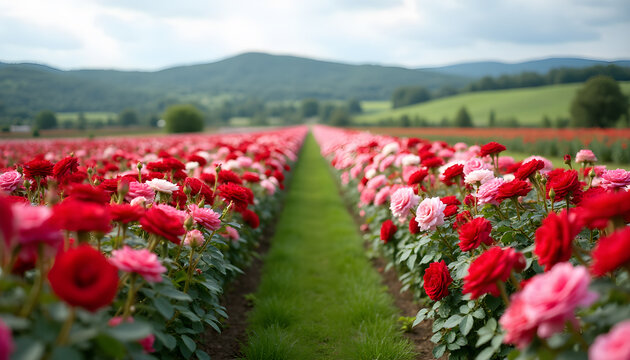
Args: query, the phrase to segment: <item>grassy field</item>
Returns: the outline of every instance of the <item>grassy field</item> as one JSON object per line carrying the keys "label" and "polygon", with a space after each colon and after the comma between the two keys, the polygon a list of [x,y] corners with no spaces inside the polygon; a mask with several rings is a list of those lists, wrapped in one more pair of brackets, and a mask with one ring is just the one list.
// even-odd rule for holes
{"label": "grassy field", "polygon": [[[484,126],[488,124],[490,111],[494,109],[497,121],[516,117],[521,125],[530,126],[539,126],[544,115],[548,116],[553,121],[558,117],[568,117],[570,104],[577,90],[583,84],[564,84],[532,88],[502,90],[468,93],[435,100],[424,103],[396,109],[388,109],[387,102],[363,102],[365,114],[355,118],[356,123],[375,124],[381,119],[398,118],[406,114],[412,119],[416,116],[427,119],[431,123],[437,124],[444,118],[453,119],[461,106],[466,106],[476,126]],[[622,89],[626,94],[630,94],[630,82],[621,82]],[[367,111],[367,110],[381,107],[382,111]]]}
{"label": "grassy field", "polygon": [[[84,115],[88,124],[91,124],[99,121],[103,123],[107,123],[108,119],[116,120],[118,118],[118,114],[113,112],[84,112]],[[60,127],[65,122],[77,123],[78,119],[79,113],[75,112],[61,112],[56,114]]]}
{"label": "grassy field", "polygon": [[254,309],[250,315],[249,340],[244,349],[246,359],[413,359],[414,355],[410,344],[404,339],[395,326],[396,311],[388,294],[381,284],[381,279],[366,257],[356,225],[344,206],[324,160],[320,155],[313,137],[309,135],[293,176],[283,212],[264,263],[262,282],[255,296]]}

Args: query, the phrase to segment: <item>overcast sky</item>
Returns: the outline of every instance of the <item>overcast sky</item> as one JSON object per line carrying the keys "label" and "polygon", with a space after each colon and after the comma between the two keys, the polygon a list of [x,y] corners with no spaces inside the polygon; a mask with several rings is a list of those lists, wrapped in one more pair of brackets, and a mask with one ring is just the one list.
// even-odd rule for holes
{"label": "overcast sky", "polygon": [[353,63],[378,63],[416,67],[482,60],[520,61],[553,56],[576,56],[610,60],[630,57],[630,0],[624,0],[350,0],[33,0],[0,0],[0,61],[34,61],[66,69],[77,68],[158,69],[176,65],[209,62],[247,51],[259,51],[302,56]]}

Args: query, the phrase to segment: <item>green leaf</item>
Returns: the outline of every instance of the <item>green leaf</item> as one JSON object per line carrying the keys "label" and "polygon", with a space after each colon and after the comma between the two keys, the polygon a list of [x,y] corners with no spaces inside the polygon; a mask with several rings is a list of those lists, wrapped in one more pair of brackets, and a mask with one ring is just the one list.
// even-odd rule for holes
{"label": "green leaf", "polygon": [[434,334],[433,335],[430,339],[430,341],[437,344],[441,340],[442,336],[441,332],[438,332]]}
{"label": "green leaf", "polygon": [[476,310],[472,313],[472,316],[478,319],[483,319],[485,316],[485,312],[483,311],[484,310],[480,308]]}
{"label": "green leaf", "polygon": [[491,344],[492,348],[496,350],[500,347],[504,336],[502,335],[504,334],[499,334],[492,338]]}
{"label": "green leaf", "polygon": [[479,337],[475,345],[475,347],[479,347],[479,346],[484,344],[491,340],[494,336],[494,334],[492,333],[486,333],[482,334],[480,333]]}
{"label": "green leaf", "polygon": [[174,313],[174,309],[171,303],[166,299],[162,297],[158,297],[153,299],[153,304],[157,310],[165,319],[171,319]]}
{"label": "green leaf", "polygon": [[173,288],[163,288],[165,289],[161,289],[160,294],[166,297],[177,300],[189,302],[193,299],[187,294]]}
{"label": "green leaf", "polygon": [[80,353],[75,349],[71,347],[63,346],[65,347],[55,347],[52,352],[50,360],[79,360],[83,359]]}
{"label": "green leaf", "polygon": [[464,336],[468,335],[472,328],[474,323],[474,318],[470,315],[465,315],[467,316],[463,317],[460,323],[459,327],[461,332]]}
{"label": "green leaf", "polygon": [[446,340],[447,343],[453,343],[456,339],[457,333],[452,331],[447,335]]}
{"label": "green leaf", "polygon": [[475,358],[475,360],[489,360],[493,355],[495,351],[492,347],[487,347],[479,353]]}
{"label": "green leaf", "polygon": [[181,339],[190,352],[194,352],[196,349],[196,344],[191,338],[186,335],[183,335],[182,334]]}
{"label": "green leaf", "polygon": [[16,340],[15,345],[16,352],[12,354],[11,360],[37,360],[41,359],[44,354],[45,347],[43,343],[35,340],[31,338],[27,338],[23,337]]}
{"label": "green leaf", "polygon": [[449,329],[454,327],[460,324],[462,318],[461,316],[456,314],[457,315],[453,315],[446,320],[444,324],[444,327]]}
{"label": "green leaf", "polygon": [[176,347],[177,343],[175,337],[169,334],[166,334],[160,331],[155,331],[154,334],[156,336],[157,340],[161,342],[167,349],[172,350]]}
{"label": "green leaf", "polygon": [[210,356],[205,352],[202,350],[199,349],[195,351],[195,354],[199,360],[211,360]]}
{"label": "green leaf", "polygon": [[429,310],[425,308],[419,310],[413,323],[413,327],[414,327],[423,321],[426,317],[426,315],[428,311]]}
{"label": "green leaf", "polygon": [[444,354],[446,350],[446,346],[443,344],[435,347],[434,346],[433,353],[434,357],[437,359],[444,355]]}
{"label": "green leaf", "polygon": [[96,338],[96,343],[98,347],[107,357],[114,358],[122,358],[125,354],[125,346],[121,342],[114,338],[108,335],[101,333]]}
{"label": "green leaf", "polygon": [[132,323],[123,323],[117,326],[104,330],[107,334],[119,340],[124,342],[131,341],[140,340],[148,336],[152,333],[152,328],[149,324],[137,321]]}
{"label": "green leaf", "polygon": [[428,263],[433,259],[434,255],[432,254],[428,254],[423,256],[420,262],[420,264],[424,264]]}

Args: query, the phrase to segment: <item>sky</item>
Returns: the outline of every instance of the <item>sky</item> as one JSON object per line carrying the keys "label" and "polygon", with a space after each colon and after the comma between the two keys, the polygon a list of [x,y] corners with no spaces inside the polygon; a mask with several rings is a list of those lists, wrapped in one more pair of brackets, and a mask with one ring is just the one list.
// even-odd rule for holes
{"label": "sky", "polygon": [[413,67],[426,67],[473,61],[494,60],[512,62],[556,56],[573,56],[609,60],[630,58],[630,1],[624,0],[298,0],[0,0],[0,62],[37,62],[64,69],[99,68],[134,70],[155,70],[177,65],[211,62],[249,51],[285,54],[351,63],[372,63]]}

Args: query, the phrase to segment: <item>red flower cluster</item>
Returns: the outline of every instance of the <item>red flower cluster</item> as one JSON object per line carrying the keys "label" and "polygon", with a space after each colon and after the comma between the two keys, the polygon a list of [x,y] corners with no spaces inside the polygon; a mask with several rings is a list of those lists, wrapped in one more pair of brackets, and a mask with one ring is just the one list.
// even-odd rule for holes
{"label": "red flower cluster", "polygon": [[382,223],[380,233],[380,238],[384,243],[388,243],[393,237],[397,230],[397,228],[393,221],[389,219],[387,219]]}
{"label": "red flower cluster", "polygon": [[479,155],[480,157],[484,157],[488,155],[497,154],[506,150],[505,146],[496,142],[489,142],[481,147]]}
{"label": "red flower cluster", "polygon": [[512,181],[504,183],[500,186],[498,190],[498,194],[495,199],[500,202],[506,199],[521,196],[526,196],[532,189],[531,185],[528,182],[516,179],[512,180]]}
{"label": "red flower cluster", "polygon": [[448,287],[453,281],[451,277],[447,266],[443,260],[443,261],[431,263],[425,271],[423,278],[423,286],[425,291],[430,298],[435,301],[438,301],[447,296],[449,293]]}
{"label": "red flower cluster", "polygon": [[186,231],[180,218],[173,216],[162,209],[157,207],[151,207],[140,220],[140,223],[143,229],[148,232],[162,237],[176,244],[181,242],[181,237]]}
{"label": "red flower cluster", "polygon": [[600,238],[592,254],[594,262],[591,268],[592,273],[597,276],[602,276],[607,273],[615,271],[619,267],[630,264],[630,227],[627,227],[622,230],[615,232],[607,237]]}
{"label": "red flower cluster", "polygon": [[525,180],[534,175],[536,171],[543,169],[545,165],[543,161],[534,159],[520,165],[514,174],[515,178],[519,180]]}
{"label": "red flower cluster", "polygon": [[54,207],[54,213],[53,218],[60,228],[70,231],[85,232],[89,232],[93,231],[106,233],[110,230],[112,217],[107,207],[100,204],[78,200],[69,198]]}
{"label": "red flower cluster", "polygon": [[234,183],[230,182],[218,186],[217,190],[219,194],[224,200],[227,203],[232,203],[233,209],[238,212],[242,212],[245,208],[246,209],[249,203],[253,203],[253,194],[250,189]]}
{"label": "red flower cluster", "polygon": [[549,193],[552,188],[555,193],[554,202],[561,201],[567,197],[577,195],[581,190],[581,185],[578,179],[578,175],[577,171],[573,170],[555,169],[548,174],[548,180],[546,186],[546,190],[547,198],[550,198]]}
{"label": "red flower cluster", "polygon": [[458,229],[459,239],[460,239],[459,246],[462,251],[470,251],[479,247],[481,243],[488,245],[492,245],[493,241],[490,235],[492,228],[491,222],[484,218],[479,217],[461,225]]}
{"label": "red flower cluster", "polygon": [[23,171],[25,178],[33,180],[37,178],[43,179],[53,174],[53,165],[50,161],[38,158],[36,158],[24,164],[23,165]]}
{"label": "red flower cluster", "polygon": [[575,215],[571,217],[565,210],[557,214],[551,211],[548,215],[542,222],[541,226],[536,230],[535,237],[535,246],[534,253],[539,257],[538,261],[547,271],[552,268],[555,264],[569,260],[572,254],[572,244],[574,239],[582,228],[576,222]]}
{"label": "red flower cluster", "polygon": [[519,272],[523,270],[526,265],[524,255],[511,248],[492,247],[477,258],[470,265],[467,276],[464,279],[463,294],[470,294],[472,299],[476,299],[484,294],[488,293],[496,297],[500,296],[500,292],[496,282],[505,282],[509,277],[513,270]]}

